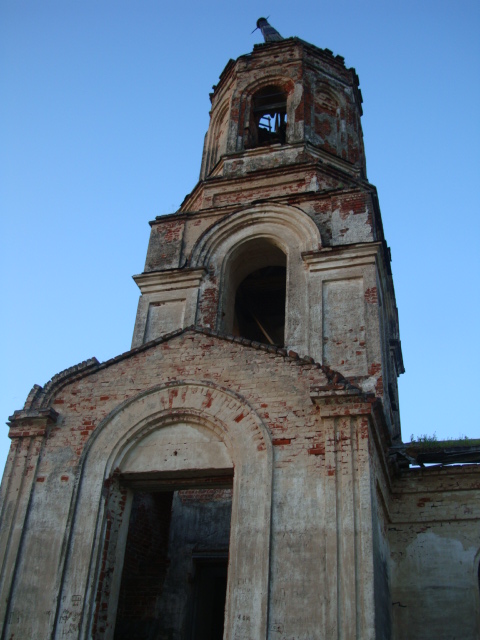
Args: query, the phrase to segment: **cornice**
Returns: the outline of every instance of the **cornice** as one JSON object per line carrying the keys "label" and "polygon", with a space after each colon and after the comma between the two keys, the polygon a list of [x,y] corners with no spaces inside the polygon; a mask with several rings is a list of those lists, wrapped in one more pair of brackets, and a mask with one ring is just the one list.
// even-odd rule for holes
{"label": "cornice", "polygon": [[363,266],[376,263],[377,257],[381,250],[382,244],[379,242],[371,242],[373,243],[358,244],[335,247],[326,247],[319,250],[301,253],[304,261],[309,267],[312,272],[326,271],[327,270]]}
{"label": "cornice", "polygon": [[15,411],[13,415],[9,417],[8,424],[10,429],[8,434],[10,438],[27,437],[44,436],[49,425],[56,423],[59,414],[53,408],[49,407],[44,409],[32,409]]}
{"label": "cornice", "polygon": [[181,289],[198,288],[206,271],[204,268],[185,268],[172,270],[147,272],[137,275],[132,276],[142,294],[157,293],[163,291]]}

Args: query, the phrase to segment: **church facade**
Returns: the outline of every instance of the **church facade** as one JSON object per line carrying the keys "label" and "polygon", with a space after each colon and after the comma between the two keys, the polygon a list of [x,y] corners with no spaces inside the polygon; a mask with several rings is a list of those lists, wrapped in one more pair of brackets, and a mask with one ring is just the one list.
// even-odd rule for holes
{"label": "church facade", "polygon": [[2,638],[214,640],[282,640],[479,638],[480,483],[478,448],[421,452],[401,443],[397,377],[404,372],[389,249],[384,236],[376,189],[367,180],[361,123],[362,99],[357,75],[341,58],[294,37],[255,46],[253,52],[228,63],[211,95],[212,108],[198,183],[176,213],[153,220],[145,267],[135,280],[141,292],[131,350],[105,363],[92,359],[58,374],[43,387],[34,386],[23,407],[10,418],[11,449],[1,488],[0,571]]}

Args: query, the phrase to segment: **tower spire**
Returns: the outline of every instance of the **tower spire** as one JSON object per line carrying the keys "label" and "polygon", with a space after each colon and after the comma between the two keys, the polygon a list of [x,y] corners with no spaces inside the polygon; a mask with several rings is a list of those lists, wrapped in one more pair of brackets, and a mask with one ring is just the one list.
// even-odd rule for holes
{"label": "tower spire", "polygon": [[260,29],[264,38],[265,42],[273,42],[280,41],[284,39],[275,28],[271,26],[268,22],[266,18],[261,17],[257,21],[257,27],[252,33],[258,29]]}

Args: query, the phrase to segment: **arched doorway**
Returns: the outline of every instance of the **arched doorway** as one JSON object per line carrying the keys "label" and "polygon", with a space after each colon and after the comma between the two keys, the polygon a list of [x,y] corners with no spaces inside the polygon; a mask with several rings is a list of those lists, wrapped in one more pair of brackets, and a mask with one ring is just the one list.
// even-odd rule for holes
{"label": "arched doorway", "polygon": [[[155,430],[139,441],[117,469],[119,491],[125,490],[131,495],[131,506],[123,558],[123,563],[114,628],[114,640],[147,640],[167,637],[173,640],[223,640],[227,582],[233,481],[233,464],[224,441],[205,423],[199,424],[193,417]],[[102,606],[111,606],[105,594],[107,590],[100,580],[97,596],[97,613],[100,618]],[[101,638],[99,620],[95,626],[93,636]],[[111,549],[107,556],[114,557]],[[110,539],[104,542],[109,547]]]}
{"label": "arched doorway", "polygon": [[[210,382],[173,382],[145,392],[121,406],[100,425],[85,454],[72,508],[70,531],[57,615],[56,638],[69,629],[70,603],[79,597],[78,628],[80,636],[114,640],[124,561],[127,556],[131,513],[145,506],[157,512],[151,514],[150,524],[157,528],[156,540],[166,536],[166,527],[161,531],[161,519],[170,512],[169,500],[188,498],[188,491],[216,490],[224,514],[222,530],[212,549],[207,548],[203,524],[190,550],[191,583],[191,587],[183,590],[183,600],[192,613],[181,619],[190,623],[191,634],[196,627],[195,602],[205,609],[205,602],[201,599],[206,586],[228,584],[224,620],[227,637],[245,633],[250,637],[266,636],[270,543],[272,474],[272,448],[268,431],[259,417],[238,395]],[[210,633],[221,633],[217,625],[222,616],[221,594],[209,603],[211,623]],[[235,614],[241,608],[249,611],[248,617],[240,618]],[[231,523],[228,527],[229,500],[231,491]],[[215,522],[215,516],[203,518],[204,524]],[[164,557],[168,559],[169,545],[164,543]],[[228,541],[228,578],[226,573],[227,537]],[[148,544],[155,544],[154,535]]]}

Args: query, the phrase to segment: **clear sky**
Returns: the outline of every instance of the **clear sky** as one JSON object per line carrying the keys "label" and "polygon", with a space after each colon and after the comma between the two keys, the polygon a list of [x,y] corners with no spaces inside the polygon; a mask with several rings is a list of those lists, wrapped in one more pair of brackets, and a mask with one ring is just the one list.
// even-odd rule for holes
{"label": "clear sky", "polygon": [[[161,2],[157,0],[3,0],[0,7],[0,168],[2,344],[0,421],[21,408],[33,383],[44,385],[54,374],[92,356],[105,360],[129,349],[139,293],[130,276],[143,271],[151,218],[175,211],[198,179],[204,134],[208,128],[209,92],[228,60],[251,51],[262,35],[253,31],[257,18],[265,15],[284,37],[296,36],[341,55],[359,74],[364,101],[363,123],[369,180],[378,187],[386,237],[391,249],[406,373],[399,379],[403,438],[436,433],[438,437],[480,436],[476,391],[479,356],[479,297],[480,3],[476,0],[357,0],[277,2]],[[6,427],[0,428],[0,468],[4,464],[9,442]]]}

